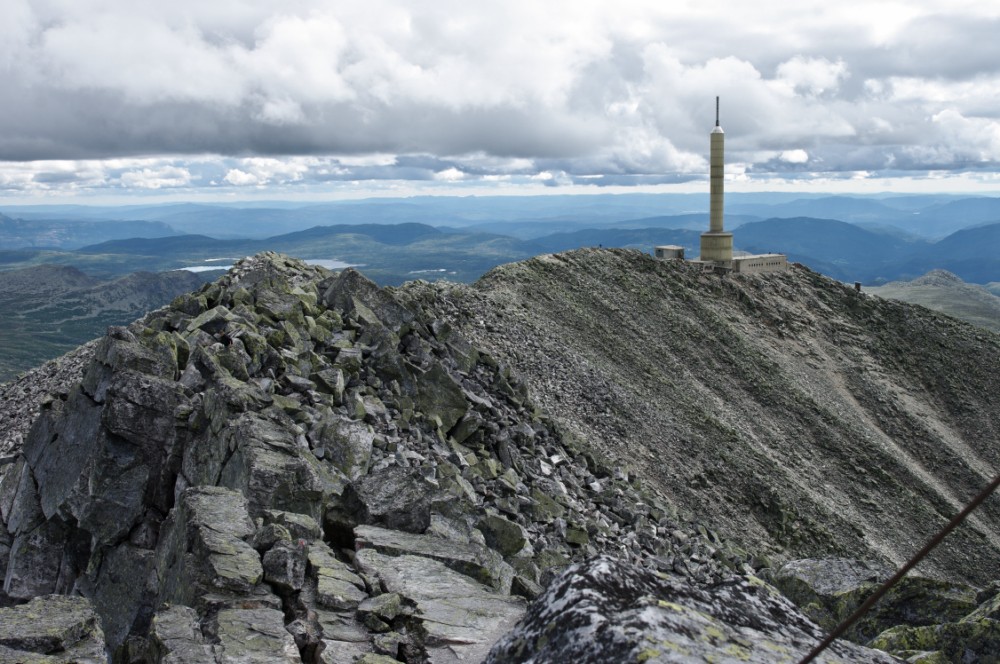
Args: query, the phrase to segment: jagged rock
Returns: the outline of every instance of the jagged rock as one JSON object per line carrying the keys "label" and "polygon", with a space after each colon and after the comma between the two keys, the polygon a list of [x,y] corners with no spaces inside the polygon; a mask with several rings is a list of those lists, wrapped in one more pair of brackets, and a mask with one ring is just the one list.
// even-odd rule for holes
{"label": "jagged rock", "polygon": [[41,595],[68,590],[59,584],[59,572],[63,565],[66,528],[59,520],[49,520],[31,530],[18,532],[14,537],[10,549],[3,589],[6,595],[17,600],[24,600]]}
{"label": "jagged rock", "polygon": [[427,535],[419,535],[370,526],[360,526],[355,529],[357,550],[373,549],[384,555],[394,556],[415,555],[436,560],[456,571],[493,588],[501,594],[508,595],[514,574],[512,569],[495,550],[469,542],[460,542]]}
{"label": "jagged rock", "polygon": [[285,628],[282,612],[274,609],[227,609],[219,612],[216,621],[214,632],[221,646],[218,658],[219,664],[273,664],[284,662],[291,664],[300,664],[302,660],[292,636]]}
{"label": "jagged rock", "polygon": [[313,542],[308,551],[308,574],[317,583],[316,598],[321,606],[333,609],[354,609],[367,598],[364,581],[345,564],[337,559],[331,549],[324,542]]}
{"label": "jagged rock", "polygon": [[[104,638],[99,619],[91,603],[84,598],[53,595],[36,597],[24,605],[0,609],[0,662],[23,662],[38,661],[59,662],[102,663],[106,661],[104,649]],[[51,655],[46,659],[37,658],[33,655]]]}
{"label": "jagged rock", "polygon": [[165,607],[154,615],[149,632],[150,656],[153,662],[176,664],[200,664],[217,662],[217,647],[207,642],[200,627],[198,613],[190,607],[179,605]]}
{"label": "jagged rock", "polygon": [[262,561],[265,581],[275,587],[281,592],[289,592],[301,590],[304,584],[306,568],[306,553],[304,543],[278,542],[264,554]]}
{"label": "jagged rock", "polygon": [[415,606],[414,616],[419,622],[420,646],[426,653],[427,661],[433,664],[449,662],[480,662],[497,638],[513,626],[524,612],[523,600],[499,594],[488,587],[450,569],[437,560],[413,555],[385,556],[372,549],[362,549],[357,553],[356,560],[361,570],[378,578],[387,592],[396,593]]}
{"label": "jagged rock", "polygon": [[[710,586],[699,586],[606,557],[600,557],[586,563],[575,565],[559,576],[529,608],[523,620],[494,646],[485,662],[492,664],[540,661],[670,662],[675,661],[741,661],[768,664],[799,661],[825,634],[774,589],[759,581],[735,579]],[[821,661],[893,662],[897,660],[878,652],[840,640]]]}
{"label": "jagged rock", "polygon": [[352,480],[356,480],[368,473],[372,454],[372,445],[375,435],[369,426],[361,422],[345,418],[329,422],[323,426],[319,444],[325,449],[325,458],[329,459],[337,468]]}
{"label": "jagged rock", "polygon": [[354,484],[359,521],[381,523],[390,528],[420,533],[426,530],[430,524],[432,508],[435,502],[446,500],[435,484],[430,482],[419,472],[396,466],[391,466],[382,470],[372,472]]}
{"label": "jagged rock", "polygon": [[123,642],[135,626],[140,631],[149,622],[156,604],[157,590],[155,570],[156,556],[154,551],[124,544],[111,550],[104,556],[99,570],[87,580],[93,588],[93,602],[102,619],[105,636],[109,643],[118,644]]}
{"label": "jagged rock", "polygon": [[321,300],[328,308],[341,310],[349,315],[363,307],[371,311],[379,322],[397,331],[401,326],[414,321],[414,314],[403,306],[390,295],[356,270],[348,267],[338,275],[320,283],[319,288],[322,293]]}
{"label": "jagged rock", "polygon": [[505,557],[512,557],[524,551],[526,546],[530,548],[529,535],[524,527],[501,516],[492,514],[488,514],[477,523],[477,529],[483,532],[486,544],[491,548],[495,550]]}
{"label": "jagged rock", "polygon": [[414,378],[415,390],[413,395],[415,407],[427,414],[433,414],[439,418],[442,430],[449,431],[466,414],[468,407],[464,392],[444,367],[439,364],[433,364],[429,369]]}
{"label": "jagged rock", "polygon": [[317,539],[321,536],[321,529],[315,519],[308,515],[278,510],[264,510],[262,514],[265,525],[274,524],[281,526],[286,529],[291,538],[309,541]]}
{"label": "jagged rock", "polygon": [[396,593],[383,593],[383,594],[367,599],[357,608],[360,615],[372,614],[385,621],[391,621],[397,617],[403,610],[401,597]]}
{"label": "jagged rock", "polygon": [[161,600],[191,605],[200,593],[210,590],[222,590],[238,594],[248,594],[262,579],[263,571],[259,554],[246,542],[255,530],[248,514],[246,500],[241,493],[219,487],[195,487],[186,490],[181,496],[178,508],[174,510],[164,523],[162,540],[157,550],[157,564]]}
{"label": "jagged rock", "polygon": [[325,497],[339,488],[336,478],[310,454],[303,454],[290,430],[271,420],[247,413],[241,416],[227,433],[231,455],[222,468],[218,480],[221,485],[239,490],[248,497],[250,513],[256,515],[266,508],[275,508],[309,515],[317,520],[321,519]]}

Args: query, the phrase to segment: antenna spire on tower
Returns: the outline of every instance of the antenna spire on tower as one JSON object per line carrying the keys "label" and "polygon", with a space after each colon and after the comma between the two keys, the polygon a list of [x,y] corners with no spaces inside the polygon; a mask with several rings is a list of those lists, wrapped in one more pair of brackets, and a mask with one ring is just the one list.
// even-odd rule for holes
{"label": "antenna spire on tower", "polygon": [[719,96],[717,96],[716,99],[716,127],[720,126],[719,115]]}

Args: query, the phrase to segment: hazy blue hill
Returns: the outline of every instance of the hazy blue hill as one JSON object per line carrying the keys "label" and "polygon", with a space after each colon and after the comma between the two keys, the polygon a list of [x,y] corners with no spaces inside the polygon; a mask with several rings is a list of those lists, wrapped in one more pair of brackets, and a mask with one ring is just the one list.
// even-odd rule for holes
{"label": "hazy blue hill", "polygon": [[945,219],[951,218],[966,225],[987,223],[1000,222],[1000,198],[988,197],[975,197],[956,200],[926,208],[920,214]]}
{"label": "hazy blue hill", "polygon": [[927,255],[944,255],[952,259],[994,259],[1000,256],[1000,222],[986,225],[960,230],[937,242],[927,249]]}
{"label": "hazy blue hill", "polygon": [[895,224],[912,232],[916,232],[933,239],[941,238],[962,229],[1000,221],[1000,198],[981,197],[962,198],[934,204],[911,211],[908,216],[900,218]]}
{"label": "hazy blue hill", "polygon": [[953,273],[965,281],[978,284],[985,284],[1000,279],[1000,222],[988,225],[960,230],[937,242],[924,248],[919,254],[899,265],[898,274],[900,279],[914,279],[930,268],[940,268]]}
{"label": "hazy blue hill", "polygon": [[196,251],[226,247],[232,244],[225,241],[202,235],[182,235],[173,237],[161,238],[134,238],[108,241],[82,247],[77,250],[78,253],[93,254],[132,254],[158,256],[176,255],[181,252]]}
{"label": "hazy blue hill", "polygon": [[882,221],[899,218],[900,210],[885,205],[882,201],[866,198],[858,198],[846,196],[829,196],[828,197],[801,199],[785,203],[764,205],[756,204],[732,204],[728,207],[732,212],[771,217],[806,217],[833,218],[844,221]]}
{"label": "hazy blue hill", "polygon": [[76,219],[43,219],[37,220],[17,219],[4,215],[0,215],[0,249],[12,249],[34,247],[41,247],[63,249],[72,249],[99,241],[135,237],[166,237],[178,234],[170,226],[158,221],[87,221]]}
{"label": "hazy blue hill", "polygon": [[877,198],[886,206],[909,212],[921,210],[932,206],[939,205],[968,197],[967,195],[957,194],[907,194],[903,195],[882,195]]}
{"label": "hazy blue hill", "polygon": [[737,249],[757,253],[786,253],[790,260],[802,262],[839,279],[865,281],[876,278],[890,266],[905,259],[921,249],[925,244],[908,242],[892,236],[863,229],[855,225],[833,219],[792,218],[788,219],[773,219],[745,224],[734,231],[734,244]]}
{"label": "hazy blue hill", "polygon": [[373,224],[318,226],[304,230],[270,238],[270,240],[282,243],[290,246],[297,242],[305,242],[328,239],[332,236],[347,234],[354,234],[366,236],[377,242],[393,245],[401,245],[424,239],[441,235],[443,230],[424,224],[412,223],[394,224],[395,225]]}

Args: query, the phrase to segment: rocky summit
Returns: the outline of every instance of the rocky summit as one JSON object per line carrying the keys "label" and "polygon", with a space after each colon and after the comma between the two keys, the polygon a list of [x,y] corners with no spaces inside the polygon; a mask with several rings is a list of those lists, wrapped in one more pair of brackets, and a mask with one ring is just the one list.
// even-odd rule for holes
{"label": "rocky summit", "polygon": [[[845,611],[863,601],[886,572],[991,472],[997,452],[980,441],[999,427],[985,395],[1000,360],[997,337],[912,308],[868,299],[810,272],[723,278],[633,252],[587,250],[501,267],[473,286],[415,283],[383,290],[353,269],[337,274],[271,253],[240,261],[226,276],[20,380],[0,387],[8,412],[0,471],[0,662],[324,662],[797,661]],[[896,661],[865,643],[918,662],[992,656],[996,643],[994,506],[958,538],[965,557],[947,549],[913,582],[819,661]],[[849,551],[870,561],[828,559]],[[945,365],[965,372],[952,379],[939,373]],[[866,370],[849,361],[880,361]]]}

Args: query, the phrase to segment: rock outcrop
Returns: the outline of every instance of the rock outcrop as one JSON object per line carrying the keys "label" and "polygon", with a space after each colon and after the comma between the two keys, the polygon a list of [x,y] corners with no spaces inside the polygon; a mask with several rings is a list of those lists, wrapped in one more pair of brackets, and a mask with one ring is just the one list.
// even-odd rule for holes
{"label": "rock outcrop", "polygon": [[[772,587],[752,577],[732,579],[700,587],[642,568],[599,557],[584,564],[574,565],[552,583],[514,630],[505,635],[492,650],[485,664],[511,664],[533,662],[752,662],[761,664],[796,663],[826,634],[797,611],[796,607]],[[875,664],[899,661],[883,653],[845,642],[837,642],[818,662],[856,661]]]}

